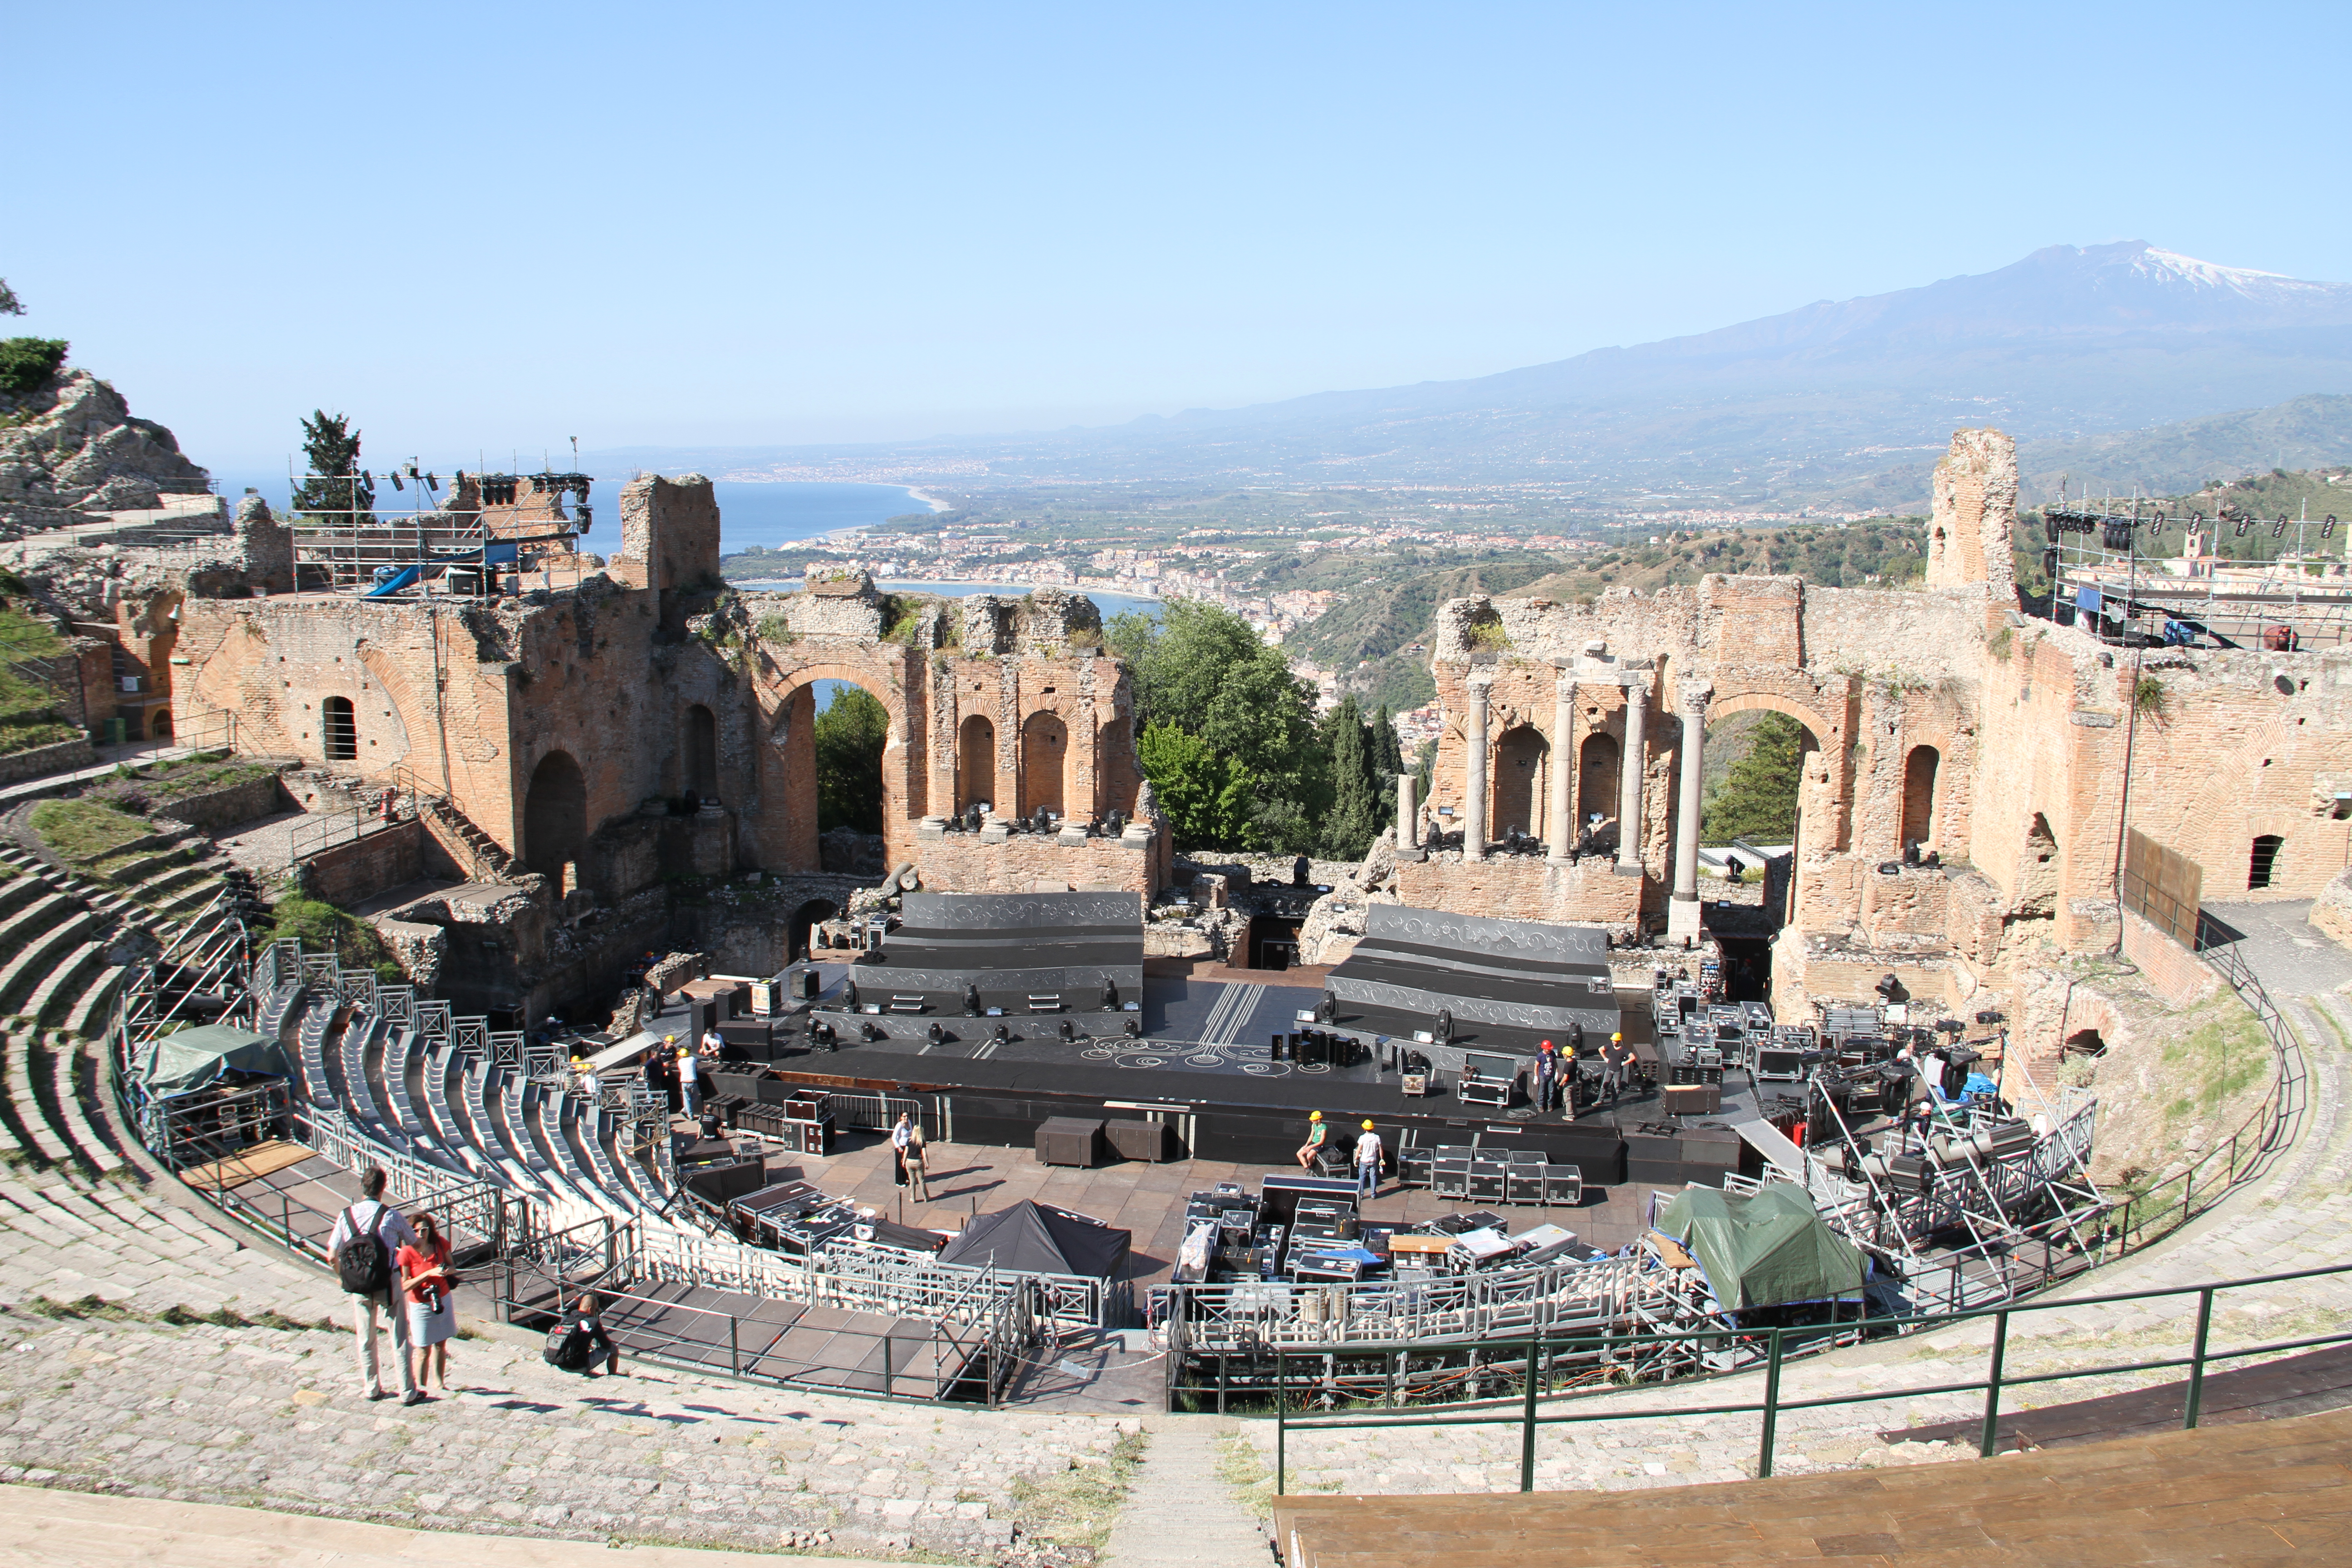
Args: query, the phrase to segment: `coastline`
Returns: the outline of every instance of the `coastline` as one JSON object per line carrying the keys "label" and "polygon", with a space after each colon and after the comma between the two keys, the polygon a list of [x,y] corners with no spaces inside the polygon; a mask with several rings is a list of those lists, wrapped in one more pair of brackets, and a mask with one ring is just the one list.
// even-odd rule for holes
{"label": "coastline", "polygon": [[952,510],[948,504],[929,494],[920,487],[903,487],[911,498],[928,507],[935,515]]}
{"label": "coastline", "polygon": [[[962,580],[877,579],[876,588],[889,591],[904,590],[917,592],[950,588],[966,590],[968,594],[987,593],[1027,594],[1045,586],[1062,587],[1074,594],[1087,595],[1094,591],[1121,598],[1157,604],[1165,602],[1155,593],[1137,593],[1125,588],[1094,588],[1087,584],[1004,584]],[[731,580],[729,586],[743,590],[782,592],[800,592],[804,586],[803,577]]]}

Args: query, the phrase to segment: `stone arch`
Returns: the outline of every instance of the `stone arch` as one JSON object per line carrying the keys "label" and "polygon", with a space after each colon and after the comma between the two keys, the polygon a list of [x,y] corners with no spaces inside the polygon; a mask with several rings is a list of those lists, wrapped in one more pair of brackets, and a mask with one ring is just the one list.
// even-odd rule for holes
{"label": "stone arch", "polygon": [[955,809],[960,812],[976,803],[986,803],[994,810],[1011,804],[997,802],[995,724],[986,714],[973,713],[964,716],[957,731]]}
{"label": "stone arch", "polygon": [[[1778,712],[1795,720],[1805,731],[1801,745],[1801,766],[1802,773],[1794,852],[1801,864],[1807,852],[1808,807],[1816,799],[1830,808],[1827,821],[1811,820],[1815,847],[1832,851],[1845,847],[1846,829],[1845,726],[1827,721],[1816,708],[1782,691],[1750,687],[1718,695],[1706,710],[1704,722],[1712,724],[1734,712],[1761,710]],[[1815,796],[1815,786],[1824,793]]]}
{"label": "stone arch", "polygon": [[1905,759],[1899,846],[1935,844],[1937,795],[1940,755],[1937,747],[1924,744],[1912,747]]}
{"label": "stone arch", "polygon": [[534,768],[524,803],[523,858],[530,868],[562,881],[565,866],[577,858],[587,834],[587,793],[585,778],[576,761],[566,751],[551,751]]}
{"label": "stone arch", "polygon": [[1504,730],[1493,747],[1491,814],[1488,822],[1488,837],[1500,841],[1514,828],[1539,839],[1546,837],[1545,811],[1549,795],[1550,748],[1548,739],[1531,724],[1521,721]]}
{"label": "stone arch", "polygon": [[1031,712],[1022,722],[1020,733],[1021,789],[1018,809],[1025,816],[1044,807],[1060,816],[1066,815],[1066,776],[1070,752],[1068,726],[1058,714],[1047,709]]}
{"label": "stone arch", "polygon": [[818,806],[814,749],[815,685],[832,679],[856,686],[882,703],[887,721],[882,763],[883,833],[887,855],[903,858],[912,841],[911,819],[920,817],[929,793],[920,773],[906,689],[921,667],[909,659],[904,667],[887,656],[901,651],[894,647],[870,663],[831,658],[787,665],[777,658],[783,647],[764,643],[760,646],[759,725],[762,742],[756,747],[752,786],[757,790],[761,864],[769,868],[815,872],[822,865],[816,828]]}
{"label": "stone arch", "polygon": [[683,742],[686,792],[698,800],[716,796],[719,793],[717,719],[710,708],[701,703],[690,704],[685,711]]}

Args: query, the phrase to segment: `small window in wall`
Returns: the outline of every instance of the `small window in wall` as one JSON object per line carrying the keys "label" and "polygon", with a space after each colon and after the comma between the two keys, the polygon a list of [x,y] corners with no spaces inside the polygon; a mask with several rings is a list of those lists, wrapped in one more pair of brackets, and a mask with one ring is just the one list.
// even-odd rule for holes
{"label": "small window in wall", "polygon": [[2248,887],[2250,890],[2272,888],[2278,868],[2277,862],[2284,840],[2279,835],[2261,835],[2253,840],[2250,862]]}
{"label": "small window in wall", "polygon": [[330,762],[356,760],[358,752],[356,724],[353,705],[349,699],[330,696],[321,702],[321,729],[324,756]]}

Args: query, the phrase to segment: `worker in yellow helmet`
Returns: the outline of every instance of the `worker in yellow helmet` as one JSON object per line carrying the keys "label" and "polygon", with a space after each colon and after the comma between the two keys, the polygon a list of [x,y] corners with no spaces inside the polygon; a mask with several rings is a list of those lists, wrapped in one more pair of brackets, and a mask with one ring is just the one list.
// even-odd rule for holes
{"label": "worker in yellow helmet", "polygon": [[1367,1118],[1361,1123],[1354,1152],[1355,1165],[1360,1187],[1360,1201],[1367,1203],[1378,1195],[1381,1167],[1382,1143],[1375,1130],[1373,1121]]}
{"label": "worker in yellow helmet", "polygon": [[1322,1113],[1318,1110],[1310,1113],[1307,1138],[1296,1152],[1296,1158],[1303,1170],[1311,1170],[1328,1138],[1328,1129],[1325,1125]]}

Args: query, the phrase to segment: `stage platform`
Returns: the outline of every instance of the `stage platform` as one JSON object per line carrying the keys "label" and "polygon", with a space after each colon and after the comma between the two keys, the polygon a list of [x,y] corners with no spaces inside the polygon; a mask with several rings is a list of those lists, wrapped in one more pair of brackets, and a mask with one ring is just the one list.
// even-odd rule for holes
{"label": "stage platform", "polygon": [[[1664,1114],[1654,1092],[1564,1114],[1536,1111],[1521,1094],[1506,1107],[1461,1102],[1451,1074],[1437,1074],[1427,1095],[1407,1095],[1402,1075],[1377,1035],[1363,1034],[1364,1048],[1349,1065],[1276,1058],[1270,1037],[1301,1030],[1322,993],[1268,970],[1262,984],[1150,975],[1139,1013],[982,1018],[843,1012],[843,979],[866,967],[825,964],[813,1014],[833,1024],[840,1042],[832,1051],[809,1045],[807,1012],[781,1021],[770,1062],[732,1067],[715,1080],[722,1092],[737,1092],[745,1075],[765,1078],[752,1097],[781,1101],[798,1089],[832,1089],[908,1099],[923,1113],[928,1135],[961,1143],[1027,1147],[1043,1121],[1072,1116],[1160,1121],[1174,1129],[1175,1155],[1282,1168],[1306,1137],[1308,1112],[1320,1110],[1346,1146],[1361,1120],[1372,1120],[1390,1151],[1447,1146],[1541,1152],[1550,1163],[1577,1165],[1589,1186],[1614,1186],[1633,1178],[1665,1186],[1694,1179],[1718,1185],[1725,1169],[1761,1169],[1762,1155],[1740,1142],[1736,1126],[1761,1120],[1755,1088],[1735,1074],[1719,1113],[1686,1121],[1719,1124],[1646,1132]],[[1655,1062],[1648,991],[1612,993],[1615,1025]],[[1127,1017],[1138,1019],[1140,1038],[1117,1032]],[[860,1006],[875,1005],[861,978]],[[1077,1038],[1059,1037],[1066,1016]]]}
{"label": "stage platform", "polygon": [[849,969],[862,1001],[930,1015],[961,1013],[972,990],[984,1006],[1024,1016],[1044,1005],[1059,1011],[1101,1013],[1136,1003],[1143,991],[1142,901],[1132,893],[953,894],[914,892],[903,896],[900,926],[883,936],[878,950]]}
{"label": "stage platform", "polygon": [[1456,914],[1376,903],[1367,910],[1367,930],[1350,956],[1331,972],[1325,985],[1335,1000],[1334,1026],[1409,1040],[1432,1030],[1441,1010],[1453,1019],[1449,1039],[1420,1047],[1442,1069],[1456,1068],[1460,1048],[1531,1058],[1545,1037],[1565,1047],[1573,1026],[1596,1050],[1621,1024],[1622,998],[1616,997],[1607,961],[1607,938],[1601,929]]}

